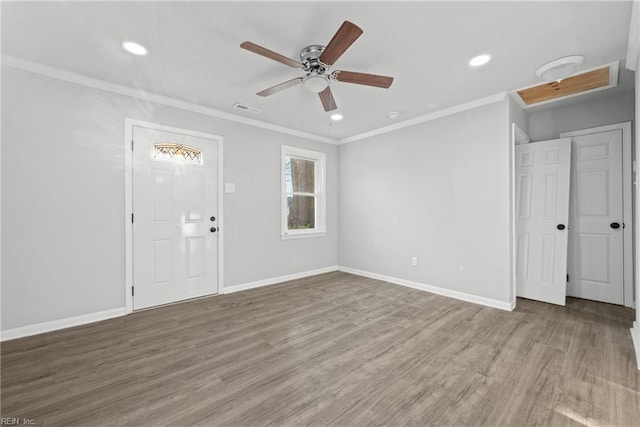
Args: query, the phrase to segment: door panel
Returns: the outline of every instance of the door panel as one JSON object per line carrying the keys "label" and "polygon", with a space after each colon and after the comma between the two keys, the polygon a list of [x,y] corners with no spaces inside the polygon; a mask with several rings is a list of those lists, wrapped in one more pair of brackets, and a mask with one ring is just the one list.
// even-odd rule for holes
{"label": "door panel", "polygon": [[187,278],[198,278],[203,276],[205,271],[205,246],[203,237],[188,237],[186,240],[186,254]]}
{"label": "door panel", "polygon": [[573,152],[572,191],[570,214],[572,226],[569,235],[569,258],[568,262],[570,278],[567,289],[568,295],[588,299],[617,304],[623,304],[624,293],[623,284],[623,238],[622,227],[613,230],[610,225],[613,221],[622,224],[623,213],[622,182],[622,130],[616,130],[572,137]]}
{"label": "door panel", "polygon": [[[565,305],[567,249],[568,236],[566,227],[568,222],[570,162],[571,144],[569,138],[521,145],[516,146],[516,242],[517,296],[563,305]],[[558,224],[566,225],[563,231],[557,228]]]}
{"label": "door panel", "polygon": [[544,204],[544,208],[543,217],[546,219],[555,219],[556,214],[557,210],[557,188],[558,184],[557,179],[557,174],[546,174],[545,177]]}
{"label": "door panel", "polygon": [[541,280],[543,283],[552,284],[554,273],[555,262],[556,252],[555,236],[552,234],[542,234],[541,256],[542,262],[541,276]]}
{"label": "door panel", "polygon": [[[139,309],[206,295],[217,293],[217,234],[210,231],[210,227],[217,227],[216,221],[210,221],[210,217],[217,216],[217,141],[134,126],[133,206],[135,218],[133,226],[133,283],[134,287],[133,308]],[[195,150],[186,152],[180,150],[184,145]]]}
{"label": "door panel", "polygon": [[171,248],[172,244],[171,240],[167,239],[160,239],[152,242],[151,262],[153,270],[153,277],[152,284],[166,284],[171,282],[172,278],[171,270],[172,266],[172,252]]}

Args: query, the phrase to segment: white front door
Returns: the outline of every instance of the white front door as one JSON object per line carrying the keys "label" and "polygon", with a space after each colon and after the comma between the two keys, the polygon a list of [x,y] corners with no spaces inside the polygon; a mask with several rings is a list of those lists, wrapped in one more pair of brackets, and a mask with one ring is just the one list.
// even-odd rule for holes
{"label": "white front door", "polygon": [[622,130],[616,130],[572,137],[572,166],[569,247],[569,279],[567,291],[570,296],[617,304],[624,304],[623,273],[623,197],[622,174]]}
{"label": "white front door", "polygon": [[137,126],[133,130],[133,308],[140,309],[211,294],[218,293],[217,272],[218,237],[217,232],[217,169],[218,141]]}
{"label": "white front door", "polygon": [[569,205],[569,189],[571,150],[571,140],[566,138],[556,140],[519,145],[515,148],[516,160],[516,280],[517,296],[561,305],[565,305],[566,289],[568,227]]}

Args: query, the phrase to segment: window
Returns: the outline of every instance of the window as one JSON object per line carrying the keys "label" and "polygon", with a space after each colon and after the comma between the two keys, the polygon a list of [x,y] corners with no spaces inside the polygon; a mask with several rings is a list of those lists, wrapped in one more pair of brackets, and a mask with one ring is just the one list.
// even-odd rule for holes
{"label": "window", "polygon": [[326,214],[325,203],[325,154],[293,147],[282,146],[282,239],[321,236],[325,234],[325,218]]}
{"label": "window", "polygon": [[184,145],[173,143],[159,143],[154,145],[154,158],[163,159],[181,160],[196,163],[202,163],[202,154],[200,150],[196,148]]}

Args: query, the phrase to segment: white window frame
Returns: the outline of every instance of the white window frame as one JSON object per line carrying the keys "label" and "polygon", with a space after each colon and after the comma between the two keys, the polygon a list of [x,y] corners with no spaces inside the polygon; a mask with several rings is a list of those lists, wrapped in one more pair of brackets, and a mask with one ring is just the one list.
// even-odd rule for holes
{"label": "white window frame", "polygon": [[[312,151],[290,146],[283,145],[281,151],[281,236],[282,240],[291,239],[304,238],[325,236],[326,232],[326,166],[326,154],[321,152]],[[290,193],[286,192],[286,157],[292,157],[315,161],[314,173],[315,195],[316,199],[315,208],[315,229],[303,229],[289,230],[287,220],[287,197]]]}

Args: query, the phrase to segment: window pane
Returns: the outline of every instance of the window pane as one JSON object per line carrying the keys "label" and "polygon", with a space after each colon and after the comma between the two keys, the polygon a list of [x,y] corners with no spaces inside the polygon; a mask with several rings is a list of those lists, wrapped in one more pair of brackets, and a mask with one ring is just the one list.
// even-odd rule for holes
{"label": "window pane", "polygon": [[285,158],[285,184],[286,192],[296,192],[315,193],[315,162],[316,161],[287,156]]}
{"label": "window pane", "polygon": [[311,196],[289,195],[287,197],[287,205],[288,209],[287,222],[288,229],[292,230],[297,229],[315,229],[315,197]]}
{"label": "window pane", "polygon": [[202,154],[199,149],[175,143],[159,143],[154,145],[154,158],[165,159],[180,160],[197,163],[202,163]]}

